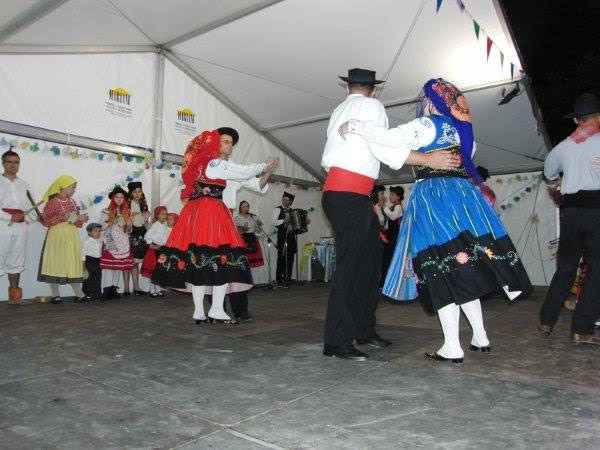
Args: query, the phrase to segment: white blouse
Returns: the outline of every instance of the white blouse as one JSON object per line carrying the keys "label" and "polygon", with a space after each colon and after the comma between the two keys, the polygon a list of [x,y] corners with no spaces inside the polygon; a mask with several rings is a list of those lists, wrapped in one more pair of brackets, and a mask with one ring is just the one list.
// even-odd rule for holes
{"label": "white blouse", "polygon": [[145,241],[149,244],[153,244],[161,246],[165,245],[170,233],[171,229],[167,226],[166,222],[162,223],[155,221],[146,233],[144,237]]}

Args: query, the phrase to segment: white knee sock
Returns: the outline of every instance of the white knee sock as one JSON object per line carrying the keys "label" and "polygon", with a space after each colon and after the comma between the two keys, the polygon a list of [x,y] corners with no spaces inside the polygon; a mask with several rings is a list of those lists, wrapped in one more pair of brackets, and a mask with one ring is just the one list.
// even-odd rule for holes
{"label": "white knee sock", "polygon": [[213,286],[212,299],[212,305],[208,313],[208,317],[216,319],[229,320],[231,319],[224,310],[224,300],[228,285],[229,284],[225,284],[220,286]]}
{"label": "white knee sock", "polygon": [[119,276],[121,273],[121,271],[113,270],[111,270],[112,274],[112,280],[111,285],[114,286],[118,286],[119,284]]}
{"label": "white knee sock", "polygon": [[482,314],[481,304],[479,298],[470,302],[460,305],[472,328],[473,334],[471,344],[480,347],[484,347],[490,345],[484,326]]}
{"label": "white knee sock", "polygon": [[59,289],[59,285],[55,283],[50,283],[51,290],[52,294],[52,297],[58,297],[60,296]]}
{"label": "white knee sock", "polygon": [[461,347],[459,339],[459,331],[460,307],[454,303],[452,303],[438,310],[438,314],[445,340],[443,346],[436,352],[441,356],[448,358],[460,358],[464,356],[464,353]]}
{"label": "white knee sock", "polygon": [[204,306],[205,286],[198,286],[192,285],[192,293],[195,309],[194,308],[193,318],[197,320],[205,320],[206,318],[204,311]]}

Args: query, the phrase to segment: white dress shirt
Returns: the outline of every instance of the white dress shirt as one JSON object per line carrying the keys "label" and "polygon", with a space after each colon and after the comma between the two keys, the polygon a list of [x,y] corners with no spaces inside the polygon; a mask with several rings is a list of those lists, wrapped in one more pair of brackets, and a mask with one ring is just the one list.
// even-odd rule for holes
{"label": "white dress shirt", "polygon": [[[402,204],[396,204],[398,205],[394,205],[386,206],[383,210],[383,211],[388,218],[392,221],[394,221],[402,217],[403,213],[403,208]],[[394,209],[392,210],[391,206],[394,206]]]}
{"label": "white dress shirt", "polygon": [[375,179],[379,178],[380,161],[372,152],[370,146],[364,138],[358,135],[354,134],[343,137],[339,134],[338,129],[343,123],[353,119],[372,122],[384,128],[388,128],[388,119],[383,104],[376,99],[359,94],[351,94],[332,112],[327,131],[327,140],[322,158],[321,164],[325,170],[329,171],[331,167],[337,167],[343,169]]}
{"label": "white dress shirt", "polygon": [[1,210],[1,208],[12,209],[18,209],[25,211],[31,208],[31,204],[26,194],[29,189],[29,185],[24,181],[17,177],[13,182],[6,177],[0,174],[0,220],[4,222],[10,222],[12,215]]}
{"label": "white dress shirt", "polygon": [[87,255],[96,258],[101,258],[102,243],[101,239],[96,239],[89,236],[84,242],[82,246],[82,260],[85,261]]}
{"label": "white dress shirt", "polygon": [[260,179],[256,177],[267,169],[266,163],[262,163],[246,165],[237,164],[227,160],[215,159],[210,162],[206,170],[206,176],[215,179],[223,179],[227,181],[225,190],[223,191],[222,200],[229,209],[237,209],[237,193],[240,189],[244,188],[264,194],[268,189],[268,183],[261,190],[260,185]]}
{"label": "white dress shirt", "polygon": [[171,230],[167,225],[167,223],[160,223],[159,221],[155,221],[147,231],[144,237],[145,241],[149,244],[154,244],[160,246],[165,245]]}

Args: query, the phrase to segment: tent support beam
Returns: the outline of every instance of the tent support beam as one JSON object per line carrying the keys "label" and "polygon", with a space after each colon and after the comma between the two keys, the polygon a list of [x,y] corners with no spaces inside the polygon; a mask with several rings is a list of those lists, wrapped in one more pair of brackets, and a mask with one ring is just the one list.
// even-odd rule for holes
{"label": "tent support beam", "polygon": [[165,49],[165,54],[166,58],[207,91],[245,122],[259,134],[288,156],[316,179],[321,182],[325,181],[323,175],[314,169],[300,158],[281,142],[267,131],[262,129],[260,125],[245,112],[238,107],[222,93],[201,76],[172,52]]}
{"label": "tent support beam", "polygon": [[[108,142],[97,139],[74,135],[65,133],[12,122],[0,120],[0,132],[22,137],[66,145],[67,144],[77,147],[90,149],[108,153],[145,157],[149,155],[149,150],[118,144]],[[322,186],[320,182],[296,179],[279,175],[272,175],[269,180],[278,182],[295,184],[307,187],[315,187]],[[183,160],[183,156],[167,153],[160,153],[161,161],[173,164],[181,165]]]}
{"label": "tent support beam", "polygon": [[121,53],[135,53],[152,52],[154,53],[158,51],[157,47],[146,45],[47,45],[5,44],[0,46],[0,54],[70,54]]}
{"label": "tent support beam", "polygon": [[4,27],[4,29],[0,30],[0,43],[8,39],[44,17],[67,2],[69,0],[48,0],[41,5],[33,8],[28,11],[20,17],[19,17],[13,22]]}
{"label": "tent support beam", "polygon": [[[263,131],[268,132],[276,130],[295,127],[329,120],[331,114],[324,114],[288,122],[277,124],[263,128]],[[521,78],[516,78],[512,80],[502,80],[497,82],[484,84],[465,88],[460,90],[464,93],[467,93],[499,87],[516,83]],[[416,102],[415,98],[394,100],[384,102],[385,109],[406,105],[412,104]]]}
{"label": "tent support beam", "polygon": [[215,29],[226,25],[247,16],[269,7],[284,0],[264,0],[257,4],[236,12],[230,15],[211,23],[205,25],[197,29],[162,44],[161,47],[170,48],[176,45],[209,32]]}
{"label": "tent support beam", "polygon": [[[154,111],[154,134],[153,138],[154,158],[159,164],[162,160],[162,130],[163,110],[164,88],[164,78],[165,58],[163,52],[158,53],[156,63],[156,83]],[[151,200],[152,210],[160,204],[160,198],[161,186],[160,181],[161,175],[159,169],[153,167],[152,176],[152,198]]]}

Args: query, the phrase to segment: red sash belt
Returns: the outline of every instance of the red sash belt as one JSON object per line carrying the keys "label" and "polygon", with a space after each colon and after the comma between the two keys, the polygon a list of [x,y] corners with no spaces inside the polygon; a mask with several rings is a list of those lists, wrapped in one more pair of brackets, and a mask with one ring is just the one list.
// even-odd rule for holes
{"label": "red sash belt", "polygon": [[[24,214],[24,211],[20,209],[6,208],[2,208],[2,212],[3,211],[11,215],[13,215],[19,213]],[[17,222],[22,222],[25,220],[23,219],[19,221]]]}
{"label": "red sash belt", "polygon": [[351,192],[369,196],[374,186],[375,179],[351,171],[336,167],[331,167],[328,174],[327,178],[323,187],[323,191]]}

